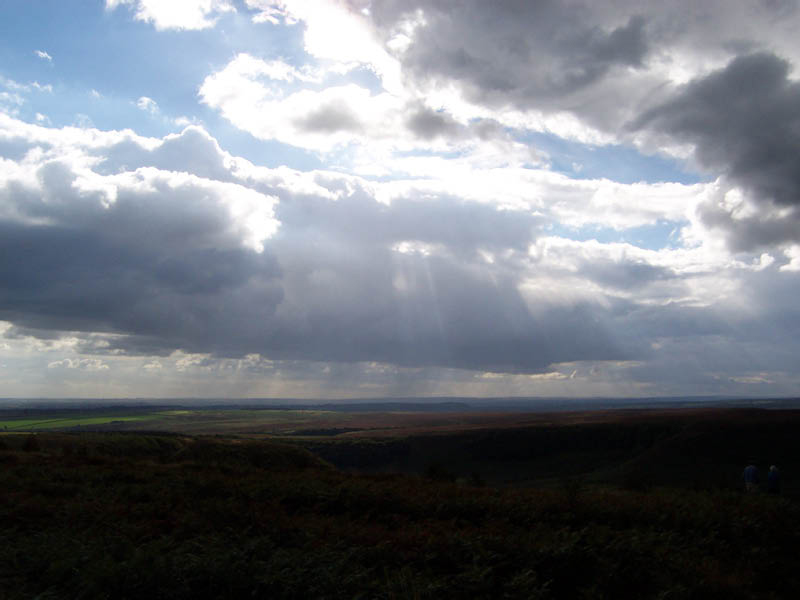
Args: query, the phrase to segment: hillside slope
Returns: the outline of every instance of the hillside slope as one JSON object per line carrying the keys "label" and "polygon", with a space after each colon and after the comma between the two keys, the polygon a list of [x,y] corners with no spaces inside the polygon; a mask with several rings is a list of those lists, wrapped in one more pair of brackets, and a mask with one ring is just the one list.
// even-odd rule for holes
{"label": "hillside slope", "polygon": [[1,437],[0,464],[0,597],[7,598],[411,598],[786,598],[800,595],[799,507],[788,499],[720,491],[622,490],[570,486],[546,490],[480,488],[404,475],[356,475],[342,473],[302,450],[272,443],[170,436],[38,434]]}

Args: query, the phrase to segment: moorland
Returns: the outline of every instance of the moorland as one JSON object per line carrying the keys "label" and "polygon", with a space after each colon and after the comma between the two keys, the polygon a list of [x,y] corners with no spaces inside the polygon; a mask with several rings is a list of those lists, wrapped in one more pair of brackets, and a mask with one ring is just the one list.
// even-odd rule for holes
{"label": "moorland", "polygon": [[[0,598],[662,598],[800,598],[800,487],[798,483],[800,411],[747,408],[629,409],[546,412],[486,411],[448,404],[439,410],[409,406],[327,409],[231,407],[119,407],[0,410]],[[764,475],[770,463],[779,465],[783,477],[781,494],[743,493],[741,476],[744,465],[753,459]]]}

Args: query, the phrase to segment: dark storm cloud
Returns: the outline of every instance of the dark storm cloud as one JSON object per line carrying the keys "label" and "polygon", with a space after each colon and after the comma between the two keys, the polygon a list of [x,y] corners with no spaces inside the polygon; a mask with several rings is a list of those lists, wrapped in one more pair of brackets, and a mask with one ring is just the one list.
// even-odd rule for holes
{"label": "dark storm cloud", "polygon": [[583,276],[602,285],[625,290],[632,290],[644,287],[652,283],[673,279],[675,276],[671,269],[652,265],[642,262],[625,260],[613,261],[597,257],[581,266],[579,273]]}
{"label": "dark storm cloud", "polygon": [[[624,367],[623,379],[649,384],[657,381],[662,394],[698,394],[743,393],[735,378],[752,377],[754,382],[760,378],[795,373],[800,346],[800,314],[794,302],[800,290],[800,280],[795,276],[777,276],[773,268],[761,272],[739,274],[739,284],[736,295],[740,305],[732,306],[721,303],[709,306],[698,306],[691,303],[671,302],[665,305],[643,304],[636,302],[619,302],[617,309],[619,329],[617,333],[618,343],[630,348],[638,342],[641,349],[634,362]],[[792,387],[779,388],[781,393],[792,394]],[[748,311],[740,311],[741,304],[750,307]]]}
{"label": "dark storm cloud", "polygon": [[369,18],[378,35],[388,42],[399,33],[409,33],[409,44],[396,53],[410,82],[442,82],[457,86],[476,102],[547,111],[569,111],[599,127],[617,128],[621,122],[607,114],[644,105],[670,80],[661,67],[687,62],[690,69],[735,53],[782,49],[796,56],[794,26],[798,5],[794,0],[735,3],[724,0],[662,2],[658,0],[599,0],[591,2],[560,0],[486,2],[479,0],[374,0],[369,3]]}
{"label": "dark storm cloud", "polygon": [[[618,347],[596,313],[604,310],[596,305],[565,305],[542,303],[538,316],[532,313],[518,290],[525,252],[535,235],[538,220],[530,215],[451,198],[397,199],[388,207],[377,203],[363,191],[354,190],[348,199],[335,202],[310,198],[286,200],[280,204],[281,234],[268,245],[281,264],[286,297],[285,312],[280,311],[275,338],[285,340],[284,351],[302,349],[302,357],[318,360],[373,360],[408,366],[430,365],[515,372],[536,372],[568,357],[622,357],[626,353]],[[511,252],[511,257],[489,265],[478,251]],[[392,248],[405,241],[413,247],[406,254]],[[413,250],[414,244],[430,244],[430,255],[425,248]],[[287,359],[300,356],[281,354]]]}
{"label": "dark storm cloud", "polygon": [[632,330],[645,332],[650,339],[669,338],[680,338],[731,335],[733,331],[730,319],[726,319],[716,308],[687,306],[679,304],[669,304],[665,306],[640,306],[632,304],[625,316],[628,324]]}
{"label": "dark storm cloud", "polygon": [[247,323],[264,321],[281,300],[281,288],[274,283],[280,269],[269,253],[258,254],[243,246],[243,228],[233,217],[222,196],[254,192],[185,176],[176,177],[154,171],[127,178],[110,201],[102,191],[79,190],[80,181],[68,162],[51,161],[36,169],[37,188],[14,180],[0,188],[0,202],[14,218],[0,220],[0,318],[30,329],[117,333],[133,337],[114,338],[119,345],[140,343],[156,337],[161,348],[197,348],[217,344],[227,349],[229,335],[247,340],[252,330]]}
{"label": "dark storm cloud", "polygon": [[435,111],[427,107],[421,106],[407,118],[406,124],[409,130],[421,139],[429,140],[439,137],[453,137],[459,134],[464,127],[456,121],[449,115],[445,113]]}
{"label": "dark storm cloud", "polygon": [[[725,235],[731,250],[749,252],[763,250],[781,244],[800,241],[800,211],[792,206],[785,214],[775,215],[768,212],[742,217],[735,215],[732,210],[716,200],[713,199],[698,206],[698,213],[703,223],[711,228],[721,230]],[[754,201],[764,209],[772,209],[771,202],[767,199],[755,197]]]}
{"label": "dark storm cloud", "polygon": [[359,247],[389,247],[399,242],[410,241],[444,245],[449,254],[467,255],[474,259],[479,248],[493,250],[509,248],[524,252],[544,221],[526,212],[499,210],[494,206],[441,195],[404,197],[396,199],[389,205],[377,203],[368,190],[359,186],[352,189],[345,202],[332,202],[326,198],[310,196],[291,198],[277,207],[276,214],[282,223],[283,230],[298,235],[310,235],[339,240],[343,244]]}
{"label": "dark storm cloud", "polygon": [[[661,363],[641,368],[642,373],[660,371],[676,373],[707,372],[728,373],[734,375],[752,371],[795,371],[800,350],[800,309],[795,301],[800,291],[800,277],[795,273],[778,273],[775,265],[762,270],[738,273],[735,295],[738,303],[703,306],[673,302],[666,305],[644,305],[633,303],[624,308],[625,335],[644,334],[649,341],[659,341],[665,344],[665,349],[649,353]],[[675,353],[666,360],[662,354],[671,350]],[[748,310],[742,311],[740,306],[747,306]]]}
{"label": "dark storm cloud", "polygon": [[[486,2],[478,0],[376,0],[370,3],[370,21],[386,42],[399,32],[411,31],[407,49],[397,52],[406,80],[422,88],[452,85],[474,102],[491,107],[508,107],[552,113],[571,112],[583,125],[624,141],[630,141],[630,122],[637,136],[645,126],[661,133],[660,142],[692,144],[695,148],[697,161],[713,175],[726,175],[733,183],[749,190],[757,201],[789,209],[791,225],[787,227],[764,217],[735,222],[712,206],[705,207],[705,222],[736,232],[730,238],[733,248],[746,249],[798,239],[798,192],[800,188],[798,107],[800,103],[798,84],[789,78],[789,59],[800,60],[796,42],[797,2],[766,0],[756,3],[734,3],[718,0],[664,3],[653,0],[580,2],[565,0]],[[671,80],[675,73],[694,71],[702,74],[675,95]],[[732,60],[726,68],[708,75],[707,65]],[[649,150],[657,151],[658,141]]]}
{"label": "dark storm cloud", "polygon": [[189,250],[178,258],[170,258],[164,248],[134,248],[98,233],[59,228],[2,224],[0,247],[3,256],[19,256],[17,261],[2,261],[0,275],[6,283],[0,296],[0,318],[30,329],[27,334],[55,330],[121,333],[104,351],[116,349],[161,354],[173,349],[237,356],[254,351],[273,358],[354,361],[380,361],[409,366],[432,365],[520,372],[544,370],[552,361],[622,357],[604,327],[597,322],[592,306],[550,307],[542,319],[532,317],[510,278],[494,279],[488,269],[460,265],[455,259],[400,255],[381,246],[354,247],[339,231],[317,231],[307,237],[298,232],[291,239],[270,246],[286,269],[280,278],[273,258],[243,250],[222,253],[207,249]]}
{"label": "dark storm cloud", "polygon": [[[128,334],[134,337],[117,340],[121,347],[140,346],[148,335],[160,341],[143,344],[149,349],[184,347],[198,349],[217,342],[224,349],[228,335],[248,339],[249,323],[263,322],[281,300],[281,288],[270,281],[277,276],[277,266],[272,258],[243,249],[221,250],[200,246],[176,252],[162,244],[137,245],[125,237],[116,238],[114,227],[106,233],[63,226],[26,226],[4,222],[0,228],[0,278],[5,283],[0,290],[0,318],[30,329],[118,333]],[[259,283],[253,286],[251,278],[258,274]]]}
{"label": "dark storm cloud", "polygon": [[416,29],[413,42],[403,56],[403,68],[416,79],[429,81],[441,78],[458,81],[474,101],[540,108],[558,103],[563,108],[570,95],[591,85],[615,68],[640,67],[648,52],[645,18],[635,13],[606,23],[592,22],[590,15],[584,8],[576,4],[552,0],[537,2],[517,1],[507,2],[459,1],[453,0],[400,2],[390,0],[371,4],[371,14],[376,26],[387,31],[420,8],[424,11],[424,24]]}
{"label": "dark storm cloud", "polygon": [[724,228],[730,233],[732,245],[738,249],[751,249],[760,246],[800,239],[800,106],[800,84],[789,79],[790,64],[773,54],[758,53],[735,58],[725,68],[693,81],[683,88],[671,99],[641,116],[633,124],[633,128],[655,130],[679,142],[692,144],[698,161],[709,170],[723,174],[732,182],[743,187],[751,199],[764,208],[782,207],[788,210],[780,219],[766,218],[760,215],[746,218],[736,218],[718,205],[707,205],[702,210],[704,221],[710,225]]}
{"label": "dark storm cloud", "polygon": [[[668,269],[648,265],[635,258],[603,258],[578,248],[576,257],[553,255],[550,261],[535,262],[528,250],[548,224],[540,216],[447,195],[410,190],[386,205],[375,200],[373,183],[333,173],[299,174],[281,170],[228,171],[229,184],[180,173],[195,171],[209,175],[225,168],[226,160],[217,145],[195,130],[169,140],[166,150],[127,148],[125,162],[169,165],[170,172],[148,166],[134,173],[110,175],[86,187],[69,161],[43,162],[32,179],[10,180],[0,191],[4,217],[0,225],[0,319],[14,324],[5,336],[55,339],[63,331],[78,339],[76,349],[85,354],[166,355],[175,350],[235,358],[254,353],[276,361],[377,362],[422,369],[444,367],[515,373],[541,373],[557,362],[646,360],[654,356],[649,343],[660,336],[701,341],[709,336],[735,337],[749,330],[739,317],[689,307],[648,305],[614,297],[614,289],[652,293],[653,286],[681,286],[681,278]],[[256,194],[266,203],[277,197],[273,215],[281,224],[259,252],[244,242],[247,231],[228,205],[243,193]],[[590,280],[611,291],[579,295],[524,292],[527,281],[540,275],[556,282],[561,275],[575,280],[581,288]],[[103,184],[117,186],[114,202],[104,201]],[[195,154],[182,163],[179,156],[194,139]],[[123,168],[110,160],[100,164],[114,174]],[[768,315],[771,300],[758,297]],[[119,144],[109,149],[119,159]]]}
{"label": "dark storm cloud", "polygon": [[770,54],[755,54],[736,58],[725,68],[690,83],[673,99],[641,116],[633,126],[654,128],[695,145],[697,158],[706,166],[715,170],[722,170],[766,199],[785,205],[800,204],[800,84],[788,80],[789,65],[785,60]]}
{"label": "dark storm cloud", "polygon": [[[0,224],[0,319],[13,323],[9,336],[52,337],[53,332],[76,332],[83,352],[164,355],[175,349],[232,358],[255,352],[275,360],[376,361],[412,367],[449,367],[510,372],[542,372],[554,361],[626,359],[632,351],[614,341],[612,313],[594,301],[537,301],[533,307],[519,290],[528,265],[527,250],[544,224],[539,216],[448,196],[410,192],[387,205],[377,202],[365,181],[322,172],[316,176],[317,192],[273,172],[262,180],[250,179],[247,185],[280,200],[273,213],[281,225],[259,253],[244,243],[248,230],[229,208],[247,188],[180,173],[192,170],[209,175],[224,167],[220,149],[205,136],[191,129],[152,150],[136,149],[136,142],[113,144],[100,168],[116,174],[126,165],[162,163],[170,172],[149,167],[92,181],[99,191],[105,183],[117,189],[113,201],[84,182],[68,161],[47,161],[36,169],[36,182],[11,180],[0,191],[5,217]],[[194,140],[194,154],[181,163],[181,149]],[[93,333],[114,334],[99,344]]]}
{"label": "dark storm cloud", "polygon": [[444,109],[435,110],[421,103],[415,103],[406,109],[408,114],[405,120],[406,128],[419,140],[431,141],[438,138],[451,142],[456,142],[469,139],[486,141],[493,140],[509,142],[513,141],[508,131],[498,122],[492,119],[475,119],[466,124],[461,123]]}
{"label": "dark storm cloud", "polygon": [[500,138],[508,135],[504,130],[502,125],[499,122],[492,119],[481,119],[470,124],[470,128],[478,138],[485,141],[486,140]]}
{"label": "dark storm cloud", "polygon": [[[632,366],[626,373],[632,380],[644,382],[661,381],[665,393],[686,394],[686,384],[691,385],[692,393],[705,393],[714,394],[727,393],[742,394],[736,380],[749,376],[768,380],[772,377],[781,378],[781,374],[794,374],[796,370],[796,357],[800,349],[797,337],[780,336],[768,338],[764,335],[750,336],[747,330],[752,325],[762,332],[775,331],[776,320],[768,319],[759,323],[737,323],[733,326],[720,323],[716,333],[707,333],[702,330],[685,329],[682,335],[673,335],[667,331],[661,339],[659,347],[648,354],[646,362]],[[700,320],[716,318],[703,309],[687,309],[687,313],[696,312]],[[775,388],[786,395],[794,394],[795,385],[785,385]],[[750,393],[758,393],[754,388]]]}
{"label": "dark storm cloud", "polygon": [[286,279],[287,297],[286,313],[277,322],[276,338],[284,343],[273,350],[283,358],[310,358],[316,360],[377,361],[409,366],[441,366],[511,372],[540,372],[553,362],[590,357],[619,358],[624,355],[596,315],[597,306],[541,306],[541,317],[531,313],[510,277],[492,277],[490,270],[443,258],[373,252],[371,256],[355,253],[329,239],[320,244],[327,249],[325,260],[318,258],[311,269],[300,264],[303,258],[294,257]]}

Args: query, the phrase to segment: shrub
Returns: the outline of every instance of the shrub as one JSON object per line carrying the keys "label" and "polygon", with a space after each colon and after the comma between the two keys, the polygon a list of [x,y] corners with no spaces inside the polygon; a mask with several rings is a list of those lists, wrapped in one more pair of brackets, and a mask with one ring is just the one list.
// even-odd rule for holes
{"label": "shrub", "polygon": [[429,479],[437,481],[455,481],[456,476],[440,463],[436,462],[432,462],[425,468],[425,476]]}
{"label": "shrub", "polygon": [[28,452],[36,452],[40,450],[40,444],[38,438],[36,434],[30,434],[26,437],[22,446],[22,450]]}

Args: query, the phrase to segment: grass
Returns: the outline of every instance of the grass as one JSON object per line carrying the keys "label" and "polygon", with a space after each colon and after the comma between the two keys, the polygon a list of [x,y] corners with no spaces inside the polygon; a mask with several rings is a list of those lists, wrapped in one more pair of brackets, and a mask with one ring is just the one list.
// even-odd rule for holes
{"label": "grass", "polygon": [[19,430],[27,431],[31,430],[52,429],[62,429],[80,426],[105,424],[115,422],[134,422],[147,421],[159,418],[155,413],[151,415],[131,415],[127,416],[121,415],[65,417],[59,418],[28,419],[15,419],[0,421],[0,428],[10,431]]}
{"label": "grass", "polygon": [[0,597],[14,600],[24,598],[460,598],[800,598],[799,506],[788,499],[720,490],[696,491],[654,487],[638,491],[568,482],[552,489],[495,489],[407,475],[362,475],[342,473],[301,448],[276,443],[173,435],[44,433],[3,437],[0,453]]}
{"label": "grass", "polygon": [[123,426],[129,426],[141,423],[147,428],[178,431],[183,429],[194,432],[198,429],[207,432],[234,431],[261,426],[279,426],[302,427],[321,421],[335,421],[347,418],[347,415],[330,411],[292,410],[243,410],[239,409],[223,410],[168,410],[144,411],[135,409],[131,411],[99,412],[95,410],[27,411],[20,416],[18,411],[12,411],[13,416],[0,417],[0,430],[13,431],[50,430],[113,424]]}

